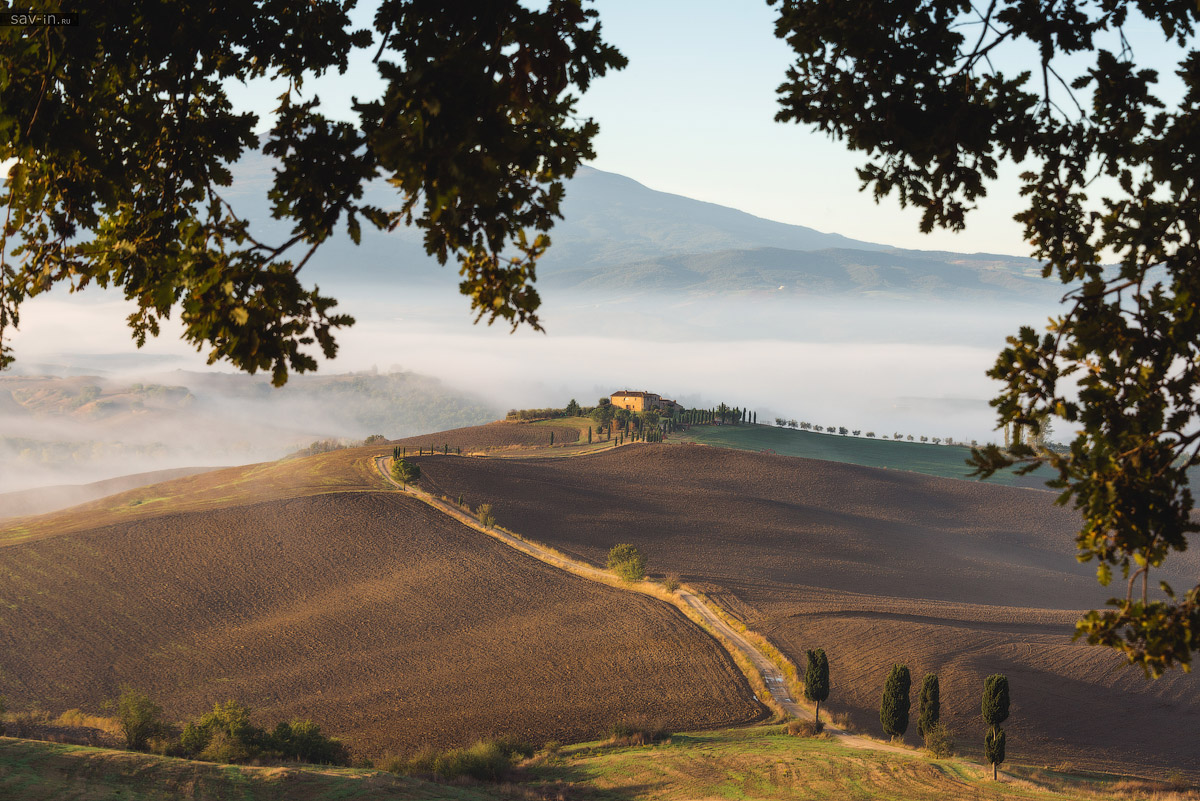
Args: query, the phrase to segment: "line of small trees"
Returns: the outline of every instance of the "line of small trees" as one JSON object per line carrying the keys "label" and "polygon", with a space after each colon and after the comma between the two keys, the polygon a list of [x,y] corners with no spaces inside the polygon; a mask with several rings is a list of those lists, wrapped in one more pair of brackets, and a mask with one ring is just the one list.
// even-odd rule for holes
{"label": "line of small trees", "polygon": [[[993,768],[993,779],[997,778],[998,766],[1006,759],[1006,734],[1001,725],[1009,716],[1010,701],[1008,679],[1004,674],[992,674],[985,679],[982,700],[982,718],[987,727],[984,744],[985,759]],[[939,758],[953,755],[955,744],[953,735],[940,720],[940,682],[936,673],[924,675],[920,691],[917,730],[931,754]],[[880,722],[885,733],[894,739],[903,737],[909,726],[911,677],[907,665],[894,664],[885,683],[880,705]],[[821,703],[827,700],[830,692],[829,664],[824,649],[806,650],[807,665],[804,676],[804,694],[806,699],[815,704],[816,731],[821,731],[820,711]]]}
{"label": "line of small trees", "polygon": [[[776,426],[801,430],[808,430],[820,433],[836,434],[843,436],[851,435],[855,437],[878,438],[875,431],[867,431],[864,435],[861,429],[851,430],[843,426],[825,426],[788,418],[776,417],[774,421]],[[921,435],[915,437],[910,434],[906,435],[896,431],[890,438],[897,441],[905,440],[910,442],[917,441],[925,443],[952,445],[966,445],[966,441],[956,441],[951,437],[932,437]],[[970,442],[973,447],[979,445],[975,439]],[[888,439],[886,434],[879,438]]]}

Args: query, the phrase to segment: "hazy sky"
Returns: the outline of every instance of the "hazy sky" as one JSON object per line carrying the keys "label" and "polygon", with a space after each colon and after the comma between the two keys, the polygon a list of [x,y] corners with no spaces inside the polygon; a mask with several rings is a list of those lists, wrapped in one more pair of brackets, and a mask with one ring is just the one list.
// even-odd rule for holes
{"label": "hazy sky", "polygon": [[[799,125],[775,123],[776,91],[790,62],[788,45],[774,37],[775,9],[760,0],[606,0],[598,5],[605,37],[629,58],[629,66],[594,83],[580,104],[580,113],[601,123],[593,167],[629,176],[652,188],[737,208],[765,218],[802,225],[859,239],[910,248],[1029,255],[1019,225],[1011,219],[1019,207],[1018,166],[1007,166],[962,233],[918,233],[919,212],[900,209],[893,196],[876,205],[870,195],[859,192],[854,168],[864,161],[839,143]],[[381,89],[369,52],[356,57],[348,74],[310,83],[305,90],[320,95],[331,115],[351,119],[350,96],[370,97]],[[1150,23],[1134,20],[1126,30],[1140,61],[1156,67],[1169,82],[1177,51],[1163,45]],[[263,112],[272,107],[279,88],[233,88],[235,105]],[[1008,72],[1026,68],[1030,51],[1018,49],[999,65]],[[374,2],[364,0],[352,16],[357,25],[370,26]]]}

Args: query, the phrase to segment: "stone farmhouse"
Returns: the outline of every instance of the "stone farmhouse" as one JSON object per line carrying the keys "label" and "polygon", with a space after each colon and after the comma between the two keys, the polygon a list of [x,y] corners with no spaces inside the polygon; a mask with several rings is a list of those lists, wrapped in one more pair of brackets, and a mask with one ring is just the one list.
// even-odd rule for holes
{"label": "stone farmhouse", "polygon": [[636,391],[622,390],[612,394],[610,399],[613,406],[635,412],[641,412],[651,409],[656,409],[668,415],[673,415],[683,411],[683,406],[673,400],[663,398],[657,394],[643,391]]}

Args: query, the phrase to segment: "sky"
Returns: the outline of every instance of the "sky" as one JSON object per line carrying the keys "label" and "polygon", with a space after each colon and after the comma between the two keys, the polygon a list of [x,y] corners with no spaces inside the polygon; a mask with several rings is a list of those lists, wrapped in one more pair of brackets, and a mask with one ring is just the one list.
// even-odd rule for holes
{"label": "sky", "polygon": [[[701,0],[607,0],[594,6],[599,10],[604,38],[628,57],[629,65],[594,82],[579,104],[580,117],[591,117],[601,125],[591,166],[630,177],[651,188],[736,208],[764,218],[904,248],[1028,256],[1020,224],[1011,219],[1020,207],[1019,165],[1003,164],[998,179],[969,216],[966,231],[919,233],[919,211],[900,208],[893,195],[877,204],[869,192],[860,192],[855,168],[865,163],[862,155],[849,152],[845,145],[796,123],[776,123],[776,91],[791,60],[788,45],[774,36],[775,9],[763,1]],[[382,89],[371,59],[374,49],[356,55],[346,76],[331,76],[305,84],[305,92],[320,96],[329,116],[352,120],[350,96],[368,97]],[[1157,68],[1168,84],[1177,50],[1164,46],[1149,22],[1135,19],[1126,28],[1140,60]],[[281,90],[263,82],[253,86],[229,85],[236,108],[266,112]],[[1019,49],[999,65],[1008,72],[1024,69],[1032,53]],[[374,4],[366,0],[351,15],[356,25],[370,27]]]}

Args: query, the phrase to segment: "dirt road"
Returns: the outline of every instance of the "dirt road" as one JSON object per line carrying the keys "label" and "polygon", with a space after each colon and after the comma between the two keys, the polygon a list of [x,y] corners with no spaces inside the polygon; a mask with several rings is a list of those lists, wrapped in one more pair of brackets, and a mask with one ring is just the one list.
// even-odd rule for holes
{"label": "dirt road", "polygon": [[[585,578],[606,584],[657,596],[655,592],[619,582],[611,572],[563,555],[547,547],[530,542],[508,532],[483,526],[476,517],[413,486],[404,486],[392,478],[388,466],[391,456],[374,457],[377,469],[389,483],[466,525],[541,561]],[[694,611],[729,644],[736,648],[749,659],[761,676],[774,701],[790,715],[800,719],[813,720],[813,713],[796,702],[788,691],[783,673],[758,647],[728,624],[706,601],[683,588],[675,593],[679,603]],[[826,721],[825,730],[847,747],[914,756],[919,754],[911,749],[852,734]],[[443,458],[469,458],[447,456]]]}

